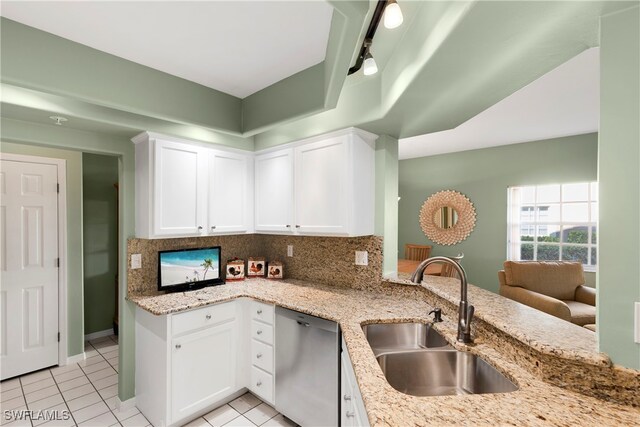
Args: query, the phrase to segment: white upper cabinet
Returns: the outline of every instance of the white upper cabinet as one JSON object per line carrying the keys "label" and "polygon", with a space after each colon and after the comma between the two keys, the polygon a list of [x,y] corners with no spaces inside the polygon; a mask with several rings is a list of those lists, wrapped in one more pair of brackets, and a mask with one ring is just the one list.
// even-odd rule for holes
{"label": "white upper cabinet", "polygon": [[208,234],[238,232],[246,232],[251,230],[253,219],[252,213],[253,209],[253,167],[252,158],[246,155],[216,150],[211,150],[209,157],[209,209]]}
{"label": "white upper cabinet", "polygon": [[160,236],[199,234],[206,224],[207,176],[207,151],[200,147],[160,140],[155,140],[155,166],[153,175],[155,184],[153,218],[153,234]]}
{"label": "white upper cabinet", "polygon": [[285,149],[255,156],[255,230],[262,232],[290,232],[293,226],[293,183],[294,179],[293,162],[293,149]]}
{"label": "white upper cabinet", "polygon": [[185,236],[201,236],[223,233],[243,233],[252,231],[253,217],[253,153],[212,149],[195,143],[174,141],[148,133],[144,133],[132,139],[136,145],[136,238],[155,238]]}
{"label": "white upper cabinet", "polygon": [[375,140],[377,136],[355,128],[350,128],[256,153],[220,148],[210,148],[205,144],[176,140],[146,132],[132,139],[136,146],[136,238],[154,238],[248,233],[252,232],[326,236],[361,236],[374,234],[375,162]]}
{"label": "white upper cabinet", "polygon": [[259,232],[281,232],[304,235],[345,236],[359,236],[374,234],[375,168],[375,135],[356,129],[345,130],[293,143],[285,149],[270,150],[256,155],[255,172],[256,185],[255,230]]}

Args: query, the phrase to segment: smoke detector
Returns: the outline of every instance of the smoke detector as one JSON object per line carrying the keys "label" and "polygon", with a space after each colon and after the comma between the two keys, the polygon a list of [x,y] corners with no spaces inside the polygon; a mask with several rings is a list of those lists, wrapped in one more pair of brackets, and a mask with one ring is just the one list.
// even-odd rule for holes
{"label": "smoke detector", "polygon": [[49,118],[54,121],[55,121],[55,125],[57,125],[61,126],[63,123],[68,121],[68,119],[64,117],[60,116],[50,116]]}

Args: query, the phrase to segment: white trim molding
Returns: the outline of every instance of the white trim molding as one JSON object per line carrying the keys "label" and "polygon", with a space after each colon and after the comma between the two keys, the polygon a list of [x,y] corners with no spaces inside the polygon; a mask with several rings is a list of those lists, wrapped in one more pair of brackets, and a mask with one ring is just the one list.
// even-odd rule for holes
{"label": "white trim molding", "polygon": [[[66,362],[65,364],[67,365],[80,362],[85,360],[86,359],[86,355],[83,351],[82,353],[76,355],[70,356],[66,358]],[[59,365],[62,366],[62,365],[63,364]]]}
{"label": "white trim molding", "polygon": [[131,398],[127,400],[123,401],[120,400],[119,396],[116,396],[116,409],[120,412],[124,412],[132,408],[136,405],[136,401],[135,397]]}
{"label": "white trim molding", "polygon": [[112,335],[114,335],[114,331],[112,328],[106,330],[94,332],[95,333],[86,334],[84,337],[85,342]]}

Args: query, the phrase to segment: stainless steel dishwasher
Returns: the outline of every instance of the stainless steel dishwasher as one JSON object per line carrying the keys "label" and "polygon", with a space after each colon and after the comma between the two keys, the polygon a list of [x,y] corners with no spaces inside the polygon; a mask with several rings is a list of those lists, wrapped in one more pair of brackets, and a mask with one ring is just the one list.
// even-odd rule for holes
{"label": "stainless steel dishwasher", "polygon": [[276,306],[276,338],[275,407],[282,414],[304,427],[317,427],[339,426],[339,342],[338,325],[334,322]]}

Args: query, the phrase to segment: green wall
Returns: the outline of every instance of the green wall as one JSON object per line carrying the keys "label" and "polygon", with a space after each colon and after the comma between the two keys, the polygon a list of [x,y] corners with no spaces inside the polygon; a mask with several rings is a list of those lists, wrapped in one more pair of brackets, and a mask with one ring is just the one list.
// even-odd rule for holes
{"label": "green wall", "polygon": [[600,350],[609,354],[614,362],[631,368],[640,369],[640,345],[633,341],[633,303],[640,301],[640,220],[640,131],[639,127],[640,107],[640,8],[636,6],[623,12],[602,17],[601,24],[601,106],[599,152],[600,211],[599,240],[600,264],[598,282],[598,305],[597,324]]}
{"label": "green wall", "polygon": [[118,267],[117,226],[117,188],[113,185],[118,183],[118,158],[114,156],[108,156],[84,153],[82,157],[83,175],[83,224],[84,288],[84,311],[85,335],[110,329],[113,325],[116,293],[115,288]]}
{"label": "green wall", "polygon": [[[499,288],[497,274],[506,258],[507,246],[507,186],[592,181],[597,179],[597,134],[590,134],[425,157],[400,161],[399,172],[399,256],[403,256],[405,243],[428,244],[433,246],[432,255],[454,255],[464,251],[465,257],[463,262],[471,283],[494,292]],[[466,195],[474,204],[477,214],[476,228],[466,240],[459,244],[451,246],[437,245],[426,238],[419,225],[418,217],[421,206],[430,195],[441,190],[456,190]]]}
{"label": "green wall", "polygon": [[66,160],[67,229],[67,322],[68,356],[73,356],[84,352],[83,301],[82,226],[82,155],[78,151],[73,151],[10,143],[3,132],[0,152],[62,159]]}
{"label": "green wall", "polygon": [[[126,271],[127,267],[126,250],[126,240],[134,235],[134,207],[135,203],[134,146],[128,139],[106,134],[76,130],[61,126],[37,124],[4,118],[0,118],[0,136],[3,141],[16,142],[19,150],[41,150],[45,147],[54,147],[60,149],[73,151],[78,157],[77,181],[81,183],[81,152],[117,156],[118,160],[120,203],[119,216],[120,256],[118,266],[120,280],[119,285],[119,315],[120,319],[119,332],[119,398],[124,401],[134,397],[135,361],[135,312],[133,303],[125,300],[127,290]],[[68,250],[74,251],[71,256],[80,266],[77,282],[80,283],[77,293],[70,306],[69,356],[82,352],[84,336],[82,328],[83,319],[82,310],[83,305],[82,292],[82,241],[81,234],[82,214],[81,191],[78,190],[77,209],[69,209],[76,212],[74,223],[69,217],[68,224],[76,224],[80,230],[74,244],[68,243]]]}

